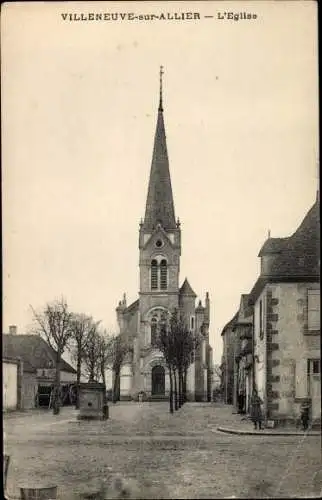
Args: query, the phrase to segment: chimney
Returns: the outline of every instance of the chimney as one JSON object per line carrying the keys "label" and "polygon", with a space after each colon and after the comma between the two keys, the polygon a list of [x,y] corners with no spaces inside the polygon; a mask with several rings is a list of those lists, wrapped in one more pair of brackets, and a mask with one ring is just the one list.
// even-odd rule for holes
{"label": "chimney", "polygon": [[9,334],[14,335],[18,334],[17,333],[17,326],[15,325],[10,325],[9,328]]}

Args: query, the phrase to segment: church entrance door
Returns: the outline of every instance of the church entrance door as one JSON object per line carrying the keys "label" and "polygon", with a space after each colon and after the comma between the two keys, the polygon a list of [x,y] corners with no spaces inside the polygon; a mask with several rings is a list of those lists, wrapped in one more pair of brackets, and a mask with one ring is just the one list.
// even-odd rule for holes
{"label": "church entrance door", "polygon": [[165,393],[165,371],[163,367],[159,365],[152,367],[152,395],[164,395]]}

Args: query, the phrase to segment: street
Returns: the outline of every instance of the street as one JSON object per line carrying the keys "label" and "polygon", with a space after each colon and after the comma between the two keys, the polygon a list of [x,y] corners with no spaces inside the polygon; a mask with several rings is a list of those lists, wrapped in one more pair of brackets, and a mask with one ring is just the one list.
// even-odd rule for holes
{"label": "street", "polygon": [[225,434],[217,431],[217,427],[234,423],[236,416],[232,414],[232,407],[218,404],[188,403],[172,416],[168,411],[168,403],[120,403],[110,406],[110,418],[106,421],[77,421],[75,409],[63,408],[60,415],[54,416],[46,410],[17,415],[4,416],[5,452],[11,456],[8,478],[9,498],[19,498],[19,486],[35,487],[57,485],[60,499],[79,498],[78,494],[98,490],[103,481],[108,485],[118,474],[131,481],[138,489],[141,498],[218,498],[229,497],[256,498],[306,496],[319,494],[321,486],[316,480],[317,474],[321,469],[321,440],[319,436],[249,436]]}

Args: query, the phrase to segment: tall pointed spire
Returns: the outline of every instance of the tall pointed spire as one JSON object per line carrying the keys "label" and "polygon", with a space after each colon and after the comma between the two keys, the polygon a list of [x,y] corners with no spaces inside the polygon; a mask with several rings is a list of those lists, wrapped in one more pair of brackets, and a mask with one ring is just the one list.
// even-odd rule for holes
{"label": "tall pointed spire", "polygon": [[164,72],[163,70],[163,66],[160,66],[160,91],[159,106],[158,111],[164,112],[163,111],[163,96],[162,94],[163,90],[162,86],[163,84],[162,77]]}
{"label": "tall pointed spire", "polygon": [[152,231],[159,223],[166,230],[176,228],[174,206],[171,182],[167,149],[163,113],[163,89],[162,84],[163,68],[161,65],[160,70],[160,93],[156,131],[155,134],[153,154],[151,167],[144,222],[143,226],[145,230]]}

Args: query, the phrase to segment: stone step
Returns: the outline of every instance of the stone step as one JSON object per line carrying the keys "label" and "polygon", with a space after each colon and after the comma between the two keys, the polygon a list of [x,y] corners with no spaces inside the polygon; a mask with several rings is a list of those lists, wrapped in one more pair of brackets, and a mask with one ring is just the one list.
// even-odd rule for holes
{"label": "stone step", "polygon": [[168,401],[169,397],[165,395],[151,395],[148,399],[148,401],[152,402],[161,401]]}

